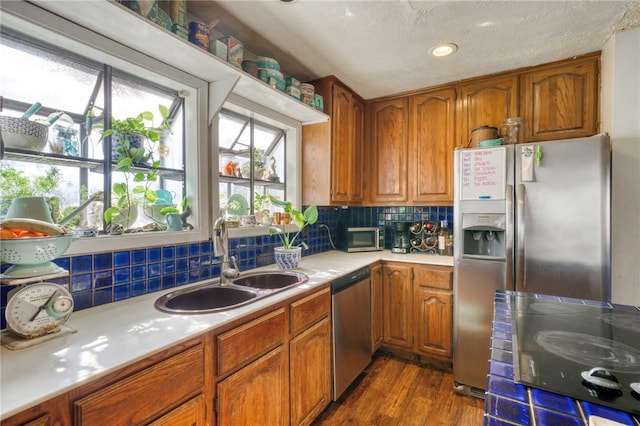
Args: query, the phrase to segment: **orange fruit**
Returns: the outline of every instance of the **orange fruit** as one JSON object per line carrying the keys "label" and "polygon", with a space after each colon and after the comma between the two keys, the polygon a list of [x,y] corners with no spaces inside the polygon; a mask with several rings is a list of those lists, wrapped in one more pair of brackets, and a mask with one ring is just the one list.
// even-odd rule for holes
{"label": "orange fruit", "polygon": [[13,239],[17,238],[17,235],[10,229],[6,228],[2,228],[1,230],[0,228],[0,239]]}

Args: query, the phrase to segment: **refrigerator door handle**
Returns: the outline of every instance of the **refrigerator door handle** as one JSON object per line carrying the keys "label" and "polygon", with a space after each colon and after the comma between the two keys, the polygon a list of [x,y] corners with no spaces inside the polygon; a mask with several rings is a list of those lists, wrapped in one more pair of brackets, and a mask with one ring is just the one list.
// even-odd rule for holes
{"label": "refrigerator door handle", "polygon": [[523,291],[526,289],[524,256],[525,248],[525,188],[524,184],[518,184],[516,187],[516,200],[517,204],[516,229],[517,229],[516,236],[517,240],[516,259],[516,284],[515,289],[518,291]]}
{"label": "refrigerator door handle", "polygon": [[504,289],[509,290],[513,290],[513,273],[514,251],[514,216],[513,193],[513,185],[506,185],[506,210],[507,214],[506,235],[506,272]]}

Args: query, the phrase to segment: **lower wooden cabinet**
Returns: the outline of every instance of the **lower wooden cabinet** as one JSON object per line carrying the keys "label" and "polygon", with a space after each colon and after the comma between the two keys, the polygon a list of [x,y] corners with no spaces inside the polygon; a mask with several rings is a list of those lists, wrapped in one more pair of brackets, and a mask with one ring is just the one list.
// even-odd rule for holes
{"label": "lower wooden cabinet", "polygon": [[205,406],[205,396],[201,394],[196,396],[150,424],[149,426],[188,426],[205,425],[206,423]]}
{"label": "lower wooden cabinet", "polygon": [[228,426],[237,425],[241,426],[252,425],[288,425],[288,372],[287,355],[284,348],[280,346],[217,384],[217,424]]}
{"label": "lower wooden cabinet", "polygon": [[69,394],[64,394],[59,396],[16,414],[6,419],[2,419],[0,423],[3,426],[65,426],[72,424],[72,417],[70,407],[70,401]]}
{"label": "lower wooden cabinet", "polygon": [[290,377],[291,425],[309,425],[330,402],[331,390],[331,327],[329,318],[325,317],[321,321],[292,339],[290,343]]}
{"label": "lower wooden cabinet", "polygon": [[371,266],[371,276],[370,280],[371,284],[371,329],[372,343],[371,341],[372,352],[374,352],[381,347],[383,340],[383,269],[381,263],[377,263]]}
{"label": "lower wooden cabinet", "polygon": [[384,332],[383,345],[448,362],[452,360],[452,323],[453,319],[452,290],[452,267],[394,262],[385,262],[383,268],[384,272],[383,285],[383,320]]}
{"label": "lower wooden cabinet", "polygon": [[413,329],[412,311],[411,307],[413,298],[412,291],[412,268],[411,264],[403,263],[384,263],[383,270],[383,343],[405,349],[411,349],[413,344]]}
{"label": "lower wooden cabinet", "polygon": [[[77,400],[73,404],[75,425],[144,425],[156,420],[201,392],[204,385],[205,376],[204,357],[204,344],[199,344],[182,352],[132,375]],[[172,417],[176,419],[178,414],[174,413]],[[199,425],[204,423],[194,423]]]}
{"label": "lower wooden cabinet", "polygon": [[309,425],[330,402],[331,378],[330,292],[327,288],[293,302],[288,307],[289,316],[287,321],[287,308],[279,309],[217,336],[218,356],[218,375],[221,380],[217,383],[216,408],[218,425]]}

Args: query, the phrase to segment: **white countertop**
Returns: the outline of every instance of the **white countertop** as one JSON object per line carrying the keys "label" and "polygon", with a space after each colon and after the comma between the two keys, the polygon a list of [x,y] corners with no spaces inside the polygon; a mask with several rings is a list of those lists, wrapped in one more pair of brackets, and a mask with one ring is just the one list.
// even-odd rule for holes
{"label": "white countertop", "polygon": [[[14,351],[2,346],[0,354],[0,418],[6,418],[23,410],[146,357],[151,354],[170,347],[181,341],[187,340],[308,289],[320,286],[340,276],[381,259],[385,260],[449,266],[453,266],[453,257],[418,254],[393,254],[389,252],[346,253],[338,251],[331,251],[302,258],[298,271],[307,274],[310,278],[308,282],[298,287],[274,294],[256,302],[227,311],[202,315],[176,315],[159,312],[153,306],[157,298],[176,289],[166,290],[92,308],[73,313],[66,325],[78,332],[60,337],[30,348]],[[275,265],[250,270],[250,272],[277,270]],[[208,282],[218,282],[214,279],[180,287],[180,289]]]}

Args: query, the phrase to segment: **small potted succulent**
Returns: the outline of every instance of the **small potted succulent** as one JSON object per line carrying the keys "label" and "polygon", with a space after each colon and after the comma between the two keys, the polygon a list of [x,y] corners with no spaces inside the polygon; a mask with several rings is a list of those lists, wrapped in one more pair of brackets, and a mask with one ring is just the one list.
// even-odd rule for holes
{"label": "small potted succulent", "polygon": [[277,266],[281,269],[292,269],[297,267],[301,259],[301,252],[302,248],[308,249],[308,245],[302,241],[297,241],[300,234],[306,226],[315,224],[318,218],[318,211],[316,205],[312,205],[308,207],[302,212],[293,208],[292,202],[282,201],[270,195],[270,201],[274,206],[283,208],[284,212],[290,216],[293,222],[297,227],[297,231],[293,232],[286,231],[286,224],[279,227],[273,226],[269,228],[270,235],[278,235],[283,245],[275,248],[275,258]]}

